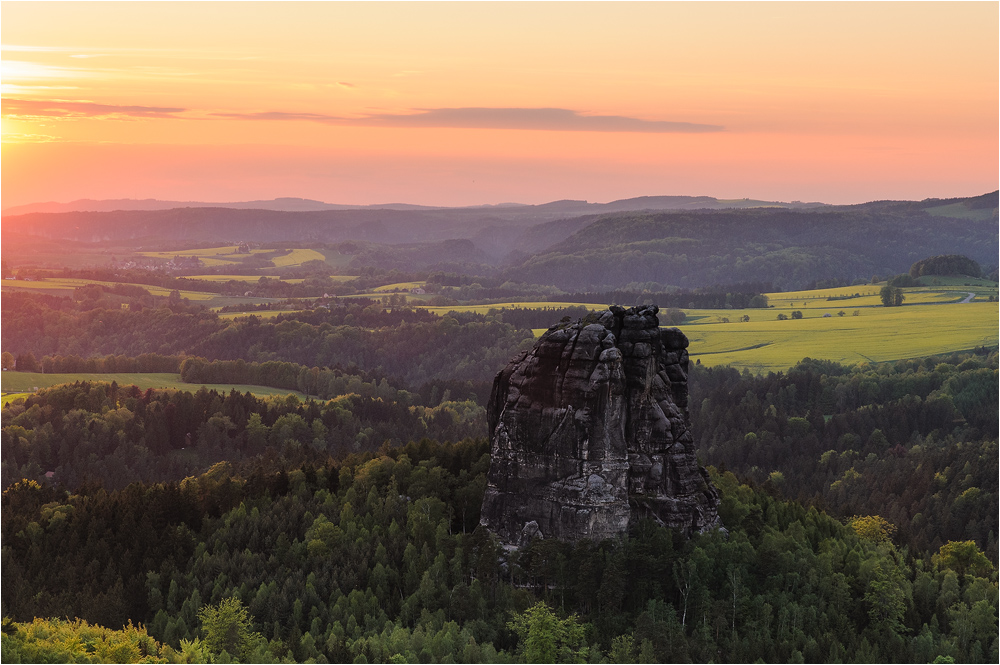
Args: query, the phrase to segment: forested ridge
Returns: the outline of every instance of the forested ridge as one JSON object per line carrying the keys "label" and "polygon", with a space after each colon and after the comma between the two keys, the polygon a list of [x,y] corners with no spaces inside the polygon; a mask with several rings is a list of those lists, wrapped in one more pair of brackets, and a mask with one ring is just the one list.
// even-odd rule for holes
{"label": "forested ridge", "polygon": [[533,339],[530,330],[517,328],[494,317],[456,313],[440,317],[422,310],[343,301],[326,309],[306,310],[263,320],[253,315],[236,321],[221,320],[214,312],[182,306],[175,308],[79,310],[63,299],[15,293],[3,298],[3,348],[17,350],[18,356],[30,354],[35,361],[46,355],[112,355],[139,356],[143,354],[200,356],[209,360],[284,361],[311,367],[332,367],[370,373],[416,388],[433,380],[489,381],[514,353]]}
{"label": "forested ridge", "polygon": [[[845,525],[820,512],[739,483],[731,473],[712,475],[724,498],[720,512],[728,532],[714,531],[685,540],[647,521],[635,523],[626,540],[571,544],[541,540],[520,551],[504,553],[486,531],[475,527],[489,457],[485,439],[442,444],[425,440],[400,448],[278,470],[263,461],[243,476],[223,464],[180,483],[136,485],[115,492],[85,487],[71,495],[24,480],[4,491],[4,612],[17,621],[31,621],[33,616],[74,615],[105,626],[141,620],[154,638],[172,647],[158,652],[171,660],[233,657],[198,639],[205,609],[238,599],[254,629],[233,649],[252,662],[317,660],[369,662],[531,662],[546,653],[574,662],[767,661],[929,662],[940,656],[975,662],[996,661],[996,570],[973,543],[948,542],[936,552],[918,553],[895,545],[875,517]],[[28,626],[5,624],[4,661],[16,662]]]}
{"label": "forested ridge", "polygon": [[997,238],[995,223],[939,217],[920,212],[881,212],[859,209],[828,211],[808,211],[767,209],[711,212],[627,213],[603,216],[562,241],[526,258],[508,272],[510,278],[567,289],[613,290],[629,283],[651,282],[685,288],[750,281],[768,282],[780,289],[798,289],[819,279],[838,279],[850,284],[876,274],[895,274],[907,271],[912,264],[945,247],[950,254],[962,254],[989,266],[996,264]]}
{"label": "forested ridge", "polygon": [[[785,372],[756,375],[726,367],[690,366],[690,413],[700,457],[720,489],[722,528],[687,539],[649,522],[634,523],[627,539],[571,544],[544,540],[510,553],[477,525],[489,461],[484,411],[494,373],[533,338],[528,328],[583,314],[580,308],[437,315],[375,302],[333,301],[331,307],[229,321],[183,302],[134,310],[105,306],[106,293],[74,300],[25,295],[3,297],[3,347],[17,350],[18,369],[93,372],[170,371],[193,383],[245,383],[297,390],[311,397],[264,397],[234,390],[144,390],[111,382],[83,381],[41,390],[4,406],[0,444],[2,463],[3,662],[128,661],[559,662],[804,662],[997,661],[998,353],[993,350],[851,367],[807,358]],[[752,300],[751,287],[728,295]]]}
{"label": "forested ridge", "polygon": [[[291,242],[340,253],[336,263],[318,262],[279,271],[284,276],[309,277],[306,283],[293,285],[272,280],[251,286],[238,281],[212,288],[240,294],[250,287],[257,295],[314,297],[343,288],[325,277],[336,270],[355,275],[367,270],[454,271],[478,277],[499,277],[499,281],[567,290],[610,291],[638,283],[657,283],[660,290],[752,281],[772,282],[778,289],[801,289],[818,280],[837,279],[848,283],[906,271],[913,262],[940,253],[967,255],[989,271],[997,265],[997,192],[980,196],[961,199],[910,201],[881,201],[849,206],[774,204],[758,201],[719,201],[705,197],[669,201],[672,197],[645,197],[606,204],[567,201],[537,206],[519,206],[487,209],[292,211],[201,208],[99,212],[32,213],[9,219],[18,232],[3,235],[11,247],[33,249],[43,238],[46,245],[71,240],[89,242],[97,236],[125,249],[155,246],[169,251],[183,245],[254,242],[277,252]],[[238,274],[276,274],[268,256],[247,256]]]}

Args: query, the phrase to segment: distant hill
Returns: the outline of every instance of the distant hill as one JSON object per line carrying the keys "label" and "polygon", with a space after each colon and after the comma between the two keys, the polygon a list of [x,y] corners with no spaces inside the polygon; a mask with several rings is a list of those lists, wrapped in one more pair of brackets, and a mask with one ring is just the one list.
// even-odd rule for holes
{"label": "distant hill", "polygon": [[384,209],[422,209],[428,207],[408,204],[389,204],[362,206],[326,203],[314,200],[290,197],[242,202],[196,202],[164,201],[153,199],[120,199],[102,200],[82,199],[66,203],[48,202],[15,206],[3,209],[3,216],[36,213],[137,211],[166,210],[178,208],[228,208],[232,209],[286,211],[358,210],[371,208]]}
{"label": "distant hill", "polygon": [[574,213],[612,212],[630,210],[701,209],[739,208],[764,206],[797,208],[806,207],[819,207],[827,204],[817,203],[753,201],[749,199],[721,200],[705,196],[645,196],[604,203],[590,203],[586,201],[563,200],[537,205],[506,203],[458,207],[430,206],[401,203],[374,204],[366,205],[334,204],[315,200],[291,197],[241,202],[168,201],[153,199],[110,199],[104,200],[82,199],[64,203],[56,202],[35,203],[5,208],[2,212],[3,217],[36,213],[140,211],[166,210],[178,208],[224,208],[246,210],[264,210],[293,212],[343,210],[494,210],[509,212],[513,209],[531,209],[543,214],[551,212]]}
{"label": "distant hill", "polygon": [[[509,204],[458,208],[433,208],[399,204],[353,208],[286,210],[251,207],[264,204],[305,207],[334,205],[300,199],[241,203],[239,207],[186,207],[163,209],[4,214],[3,224],[4,253],[36,252],[42,243],[89,243],[117,249],[171,249],[241,242],[283,242],[317,246],[360,241],[366,249],[352,261],[352,270],[366,265],[415,271],[438,265],[481,275],[504,269],[509,280],[555,285],[571,291],[646,283],[685,287],[742,282],[770,282],[780,288],[801,288],[816,280],[839,279],[849,281],[906,272],[916,260],[943,254],[963,254],[980,263],[987,272],[997,264],[997,191],[977,197],[918,201],[880,201],[851,206],[722,199],[691,196],[650,196],[599,204],[567,200],[538,205]],[[167,202],[134,202],[152,206]]]}
{"label": "distant hill", "polygon": [[[870,205],[819,209],[814,211],[766,209],[688,212],[629,212],[554,222],[532,228],[521,238],[545,241],[570,230],[568,237],[522,260],[508,270],[507,277],[532,283],[549,284],[571,290],[619,288],[633,282],[686,287],[743,282],[769,282],[779,289],[801,288],[817,280],[837,279],[847,283],[908,271],[913,263],[929,255],[962,254],[988,266],[996,265],[998,250],[997,226],[969,216],[955,217],[934,215],[927,210],[939,207],[939,200],[915,205]],[[963,206],[967,200],[953,200],[944,205]],[[978,209],[995,217],[997,208]]]}
{"label": "distant hill", "polygon": [[398,204],[351,206],[291,198],[235,203],[205,203],[129,199],[36,204],[4,210],[4,242],[19,242],[13,234],[37,236],[53,240],[168,248],[181,244],[249,241],[254,242],[314,242],[327,243],[357,240],[388,244],[431,242],[453,239],[472,239],[491,261],[499,261],[514,249],[529,253],[561,240],[579,228],[579,223],[553,227],[522,237],[537,224],[603,213],[646,210],[716,209],[765,206],[780,208],[822,204],[794,204],[745,200],[725,201],[710,197],[654,196],[599,203],[566,200],[537,205],[508,204],[451,208]]}

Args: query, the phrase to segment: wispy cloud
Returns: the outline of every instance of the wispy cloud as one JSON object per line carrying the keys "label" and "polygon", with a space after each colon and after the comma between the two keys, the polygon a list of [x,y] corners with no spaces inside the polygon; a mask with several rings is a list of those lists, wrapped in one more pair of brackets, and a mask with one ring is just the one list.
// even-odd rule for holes
{"label": "wispy cloud", "polygon": [[586,115],[574,110],[554,108],[441,108],[437,109],[422,109],[410,114],[375,114],[357,118],[311,113],[266,112],[258,113],[215,113],[220,117],[254,120],[307,120],[332,124],[408,128],[461,128],[605,132],[676,133],[699,133],[724,131],[724,127],[717,125],[672,121],[650,120],[615,115]]}
{"label": "wispy cloud", "polygon": [[101,104],[87,101],[49,100],[4,99],[2,113],[4,117],[69,119],[80,118],[115,118],[134,117],[157,118],[177,118],[177,114],[184,112],[185,108],[116,105]]}
{"label": "wispy cloud", "polygon": [[254,120],[290,120],[299,121],[303,120],[321,122],[335,124],[348,124],[355,121],[350,118],[321,114],[310,113],[276,112],[236,113],[212,113],[211,116],[231,119]]}
{"label": "wispy cloud", "polygon": [[45,143],[62,142],[59,138],[51,135],[32,133],[7,133],[2,135],[2,143]]}
{"label": "wispy cloud", "polygon": [[414,114],[398,115],[383,114],[370,116],[357,121],[362,124],[396,127],[433,127],[478,128],[566,131],[625,132],[661,133],[676,132],[713,132],[722,130],[722,126],[684,122],[651,120],[612,115],[585,115],[573,110],[556,108],[442,108],[438,109],[426,109]]}

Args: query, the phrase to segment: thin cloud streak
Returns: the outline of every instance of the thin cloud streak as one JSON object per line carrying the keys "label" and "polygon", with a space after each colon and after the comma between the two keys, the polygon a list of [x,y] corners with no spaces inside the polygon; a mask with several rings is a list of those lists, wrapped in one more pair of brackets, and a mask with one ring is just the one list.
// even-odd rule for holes
{"label": "thin cloud streak", "polygon": [[404,128],[454,128],[608,132],[669,133],[703,133],[724,131],[724,126],[685,122],[646,120],[624,116],[602,115],[584,115],[577,111],[557,108],[474,108],[461,108],[422,109],[415,113],[398,115],[392,114],[378,114],[357,118],[311,113],[265,112],[257,113],[216,113],[211,115],[235,119],[260,120],[308,120],[330,124]]}
{"label": "thin cloud streak", "polygon": [[209,114],[213,117],[242,120],[283,120],[302,121],[302,120],[319,122],[331,124],[350,124],[357,121],[350,118],[329,115],[312,113],[305,113],[283,112],[274,111],[272,112],[242,113],[215,113]]}
{"label": "thin cloud streak", "polygon": [[137,106],[109,105],[83,101],[6,99],[3,104],[3,117],[39,117],[72,119],[77,118],[138,117],[157,118],[177,118],[176,114],[186,112],[185,108]]}

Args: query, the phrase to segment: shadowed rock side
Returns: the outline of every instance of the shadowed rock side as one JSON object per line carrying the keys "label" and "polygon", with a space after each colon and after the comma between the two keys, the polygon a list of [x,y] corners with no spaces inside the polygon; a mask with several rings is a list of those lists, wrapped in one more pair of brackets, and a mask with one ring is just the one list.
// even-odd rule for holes
{"label": "shadowed rock side", "polygon": [[569,540],[601,539],[626,533],[630,519],[646,516],[689,533],[716,524],[719,496],[696,460],[687,411],[688,340],[677,328],[659,329],[655,306],[626,309],[615,306],[602,313],[595,313],[574,324],[560,324],[549,329],[532,349],[516,357],[496,376],[488,410],[488,422],[491,434],[491,463],[482,512],[482,524],[498,534],[503,542],[520,546],[534,537]]}

